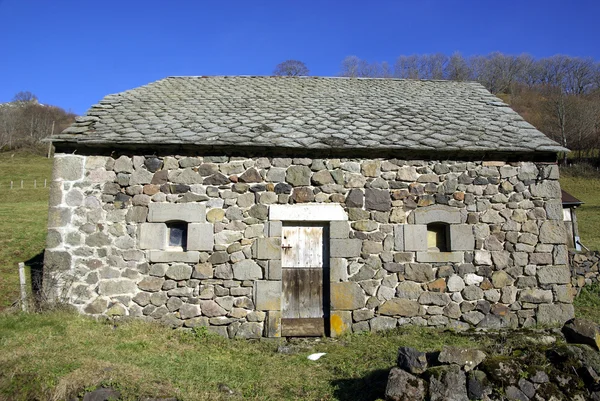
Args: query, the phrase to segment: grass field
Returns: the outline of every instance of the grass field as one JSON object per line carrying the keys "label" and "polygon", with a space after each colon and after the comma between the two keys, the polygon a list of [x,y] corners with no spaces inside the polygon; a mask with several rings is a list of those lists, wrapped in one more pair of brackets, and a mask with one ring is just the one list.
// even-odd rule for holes
{"label": "grass field", "polygon": [[[182,332],[142,322],[98,322],[66,312],[58,311],[44,314],[0,313],[0,400],[66,400],[98,385],[110,385],[121,390],[126,400],[144,396],[174,396],[182,400],[225,399],[247,399],[374,400],[382,397],[389,368],[394,365],[397,346],[413,346],[422,350],[438,350],[444,345],[459,345],[489,349],[512,349],[511,345],[489,339],[423,328],[406,328],[383,334],[364,334],[347,336],[340,339],[322,339],[290,344],[272,340],[250,341],[225,340],[200,330],[193,332]],[[5,185],[9,180],[31,182],[50,178],[51,161],[40,156],[0,154],[0,311],[18,298],[17,263],[31,258],[41,252],[44,246],[48,190],[28,188],[8,190]],[[561,180],[562,187],[587,203],[577,211],[583,243],[595,249],[600,249],[600,235],[596,227],[600,221],[599,209],[600,179],[588,176],[581,178],[568,171]],[[584,291],[576,301],[576,314],[600,322],[600,287],[593,287]],[[315,362],[307,360],[307,354],[326,351],[326,356]],[[224,384],[236,393],[230,396],[222,391]],[[277,352],[280,345],[290,348],[291,353]],[[505,341],[518,341],[511,334]]]}
{"label": "grass field", "polygon": [[[383,333],[351,335],[336,339],[317,339],[287,343],[270,340],[253,341],[224,339],[203,331],[185,332],[138,321],[115,325],[63,312],[42,314],[20,314],[0,316],[0,394],[0,398],[15,400],[64,400],[100,385],[110,385],[122,390],[124,400],[147,396],[176,397],[181,400],[249,399],[262,400],[374,400],[383,398],[388,371],[395,363],[398,346],[411,346],[424,351],[439,350],[445,345],[476,347],[496,352],[514,349],[519,336],[512,335],[499,339],[414,327]],[[317,361],[309,361],[306,356],[316,352],[325,352],[325,356]],[[222,392],[223,384],[236,393],[232,396]]]}
{"label": "grass field", "polygon": [[[18,299],[18,276],[17,263],[26,261],[43,251],[45,244],[47,216],[48,188],[43,188],[44,179],[50,180],[51,176],[52,160],[36,155],[17,153],[0,153],[0,310],[10,305]],[[15,189],[9,189],[11,180],[15,181]],[[33,184],[35,179],[41,187],[34,189]],[[24,181],[24,189],[19,188],[21,179]]]}
{"label": "grass field", "polygon": [[580,236],[583,244],[587,247],[593,250],[600,250],[600,175],[594,171],[580,171],[572,169],[563,169],[560,182],[562,188],[585,203],[576,210]]}

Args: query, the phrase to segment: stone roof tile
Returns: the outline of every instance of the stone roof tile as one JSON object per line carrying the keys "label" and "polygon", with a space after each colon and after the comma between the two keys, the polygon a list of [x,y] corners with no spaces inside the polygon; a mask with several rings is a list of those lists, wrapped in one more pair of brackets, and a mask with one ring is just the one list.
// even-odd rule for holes
{"label": "stone roof tile", "polygon": [[558,152],[566,150],[529,124],[508,106],[478,83],[468,82],[382,79],[299,77],[170,77],[121,93],[109,95],[91,107],[86,116],[78,117],[73,125],[52,138],[52,142],[69,142],[81,144],[141,144],[145,143],[298,148],[331,149],[353,148],[461,151],[530,152]]}

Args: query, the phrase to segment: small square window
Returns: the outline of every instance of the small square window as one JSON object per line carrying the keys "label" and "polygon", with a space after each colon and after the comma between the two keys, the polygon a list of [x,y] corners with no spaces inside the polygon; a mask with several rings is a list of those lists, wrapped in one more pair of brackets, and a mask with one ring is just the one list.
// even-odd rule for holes
{"label": "small square window", "polygon": [[429,252],[446,252],[450,251],[449,240],[449,227],[447,224],[439,223],[431,223],[427,225],[427,246]]}
{"label": "small square window", "polygon": [[167,223],[168,231],[168,247],[173,248],[179,248],[185,251],[187,244],[187,223],[177,222],[175,223]]}

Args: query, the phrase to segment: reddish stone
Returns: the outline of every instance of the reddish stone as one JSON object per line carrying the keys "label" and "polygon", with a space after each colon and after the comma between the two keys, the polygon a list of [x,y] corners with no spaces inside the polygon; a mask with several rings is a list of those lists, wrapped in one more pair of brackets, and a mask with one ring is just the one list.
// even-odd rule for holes
{"label": "reddish stone", "polygon": [[398,190],[394,190],[392,193],[392,199],[395,200],[401,200],[409,196],[409,191],[406,189],[400,189]]}
{"label": "reddish stone", "polygon": [[338,203],[342,203],[346,200],[345,199],[344,195],[340,194],[332,194],[329,198],[331,202]]}
{"label": "reddish stone", "polygon": [[488,278],[485,278],[480,285],[480,288],[485,291],[486,290],[488,290],[494,288],[493,285]]}
{"label": "reddish stone", "polygon": [[314,201],[314,194],[312,190],[310,188],[306,187],[298,187],[293,189],[292,198],[295,203],[303,203],[310,202]]}
{"label": "reddish stone", "polygon": [[428,284],[428,289],[433,292],[445,292],[446,290],[446,282],[444,278],[440,278]]}
{"label": "reddish stone", "polygon": [[143,188],[143,193],[147,195],[153,195],[159,192],[160,190],[160,185],[150,184],[146,184]]}
{"label": "reddish stone", "polygon": [[453,195],[454,199],[460,201],[464,201],[465,196],[464,192],[455,192]]}
{"label": "reddish stone", "polygon": [[157,172],[153,175],[152,181],[151,179],[151,184],[155,184],[159,185],[166,184],[168,181],[168,171],[166,170],[162,170]]}
{"label": "reddish stone", "polygon": [[498,304],[493,304],[491,307],[491,313],[497,315],[501,316],[505,316],[508,315],[509,311],[510,311],[508,307],[502,304],[500,304],[496,303]]}

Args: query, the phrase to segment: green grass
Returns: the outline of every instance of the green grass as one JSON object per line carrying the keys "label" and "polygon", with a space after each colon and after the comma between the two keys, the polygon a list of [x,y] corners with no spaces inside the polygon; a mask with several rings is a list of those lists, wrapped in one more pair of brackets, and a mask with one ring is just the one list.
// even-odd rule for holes
{"label": "green grass", "polygon": [[[50,181],[51,176],[52,160],[36,155],[20,153],[0,153],[0,310],[9,306],[18,299],[18,263],[26,261],[43,251],[45,244],[47,216],[48,189],[43,187],[44,178]],[[29,185],[23,189],[18,188],[10,189],[10,179],[16,183],[22,180]],[[33,183],[36,179],[42,188],[33,189]]]}
{"label": "green grass", "polygon": [[560,181],[561,187],[568,192],[585,203],[576,210],[580,237],[583,244],[592,250],[600,250],[600,230],[597,228],[600,227],[600,179],[598,175],[575,176],[571,175],[571,171],[567,170],[562,174]]}
{"label": "green grass", "polygon": [[[367,334],[347,336],[340,339],[321,339],[284,344],[295,350],[289,354],[276,352],[282,341],[265,340],[255,341],[223,339],[200,330],[193,332],[176,331],[154,324],[136,321],[114,325],[110,322],[96,322],[89,318],[64,312],[0,315],[0,397],[13,400],[66,399],[99,385],[112,385],[122,390],[125,398],[136,399],[143,396],[175,396],[182,400],[231,399],[219,391],[219,384],[225,384],[238,394],[233,399],[277,400],[282,399],[332,400],[337,399],[370,400],[382,398],[389,369],[395,364],[396,351],[399,346],[411,346],[426,351],[439,350],[444,345],[475,347],[478,342],[468,336],[425,328],[411,327],[380,334]],[[306,356],[315,352],[326,352],[325,356],[317,361],[309,361]]]}
{"label": "green grass", "polygon": [[588,319],[600,324],[600,284],[596,283],[582,288],[580,293],[574,302],[576,315],[578,317]]}

